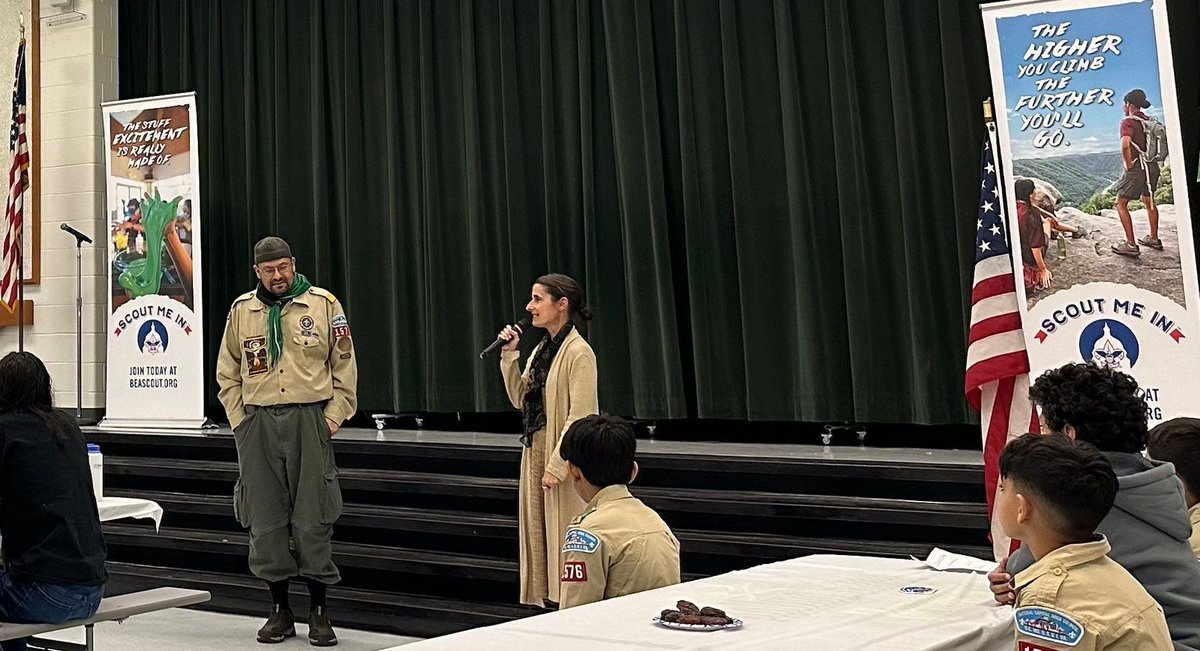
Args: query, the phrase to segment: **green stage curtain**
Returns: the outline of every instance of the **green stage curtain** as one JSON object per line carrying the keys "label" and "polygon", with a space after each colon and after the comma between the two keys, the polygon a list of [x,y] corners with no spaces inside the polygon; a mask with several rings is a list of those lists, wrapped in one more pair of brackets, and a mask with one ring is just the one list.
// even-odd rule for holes
{"label": "green stage curtain", "polygon": [[[362,410],[465,412],[507,410],[496,362],[480,363],[474,352],[523,310],[533,278],[550,270],[581,280],[598,315],[585,331],[599,358],[600,404],[605,411],[638,417],[937,423],[968,422],[962,387],[982,125],[980,103],[990,92],[978,5],[961,0],[261,0],[120,0],[120,95],[128,98],[195,90],[199,101],[206,321],[211,362],[230,300],[252,287],[250,248],[265,233],[289,239],[303,271],[346,303],[358,351]],[[1171,1],[1187,147],[1194,152],[1197,138],[1197,10],[1195,1]]]}

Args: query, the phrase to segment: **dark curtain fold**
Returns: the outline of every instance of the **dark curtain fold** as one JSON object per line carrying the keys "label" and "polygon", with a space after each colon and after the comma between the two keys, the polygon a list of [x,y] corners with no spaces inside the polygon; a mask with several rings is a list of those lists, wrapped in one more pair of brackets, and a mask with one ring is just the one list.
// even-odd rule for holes
{"label": "dark curtain fold", "polygon": [[[532,279],[550,270],[581,280],[598,315],[585,331],[599,358],[602,409],[635,417],[941,423],[967,422],[962,379],[983,99],[990,93],[977,3],[961,0],[610,0],[369,0],[253,1],[120,0],[121,97],[197,91],[200,121],[205,295],[210,361],[231,299],[251,287],[250,248],[259,237],[274,232],[291,241],[303,272],[341,297],[349,312],[359,354],[361,407],[368,411],[496,411],[508,409],[495,363],[480,363],[472,352],[523,309]],[[1196,2],[1170,3],[1185,145],[1197,150],[1197,89]]]}

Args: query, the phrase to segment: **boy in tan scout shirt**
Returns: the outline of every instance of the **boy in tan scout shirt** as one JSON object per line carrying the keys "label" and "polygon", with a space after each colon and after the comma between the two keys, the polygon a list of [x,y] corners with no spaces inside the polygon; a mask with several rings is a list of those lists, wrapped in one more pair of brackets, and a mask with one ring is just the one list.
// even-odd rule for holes
{"label": "boy in tan scout shirt", "polygon": [[1017,651],[1069,650],[1074,651],[1171,651],[1172,644],[1162,609],[1127,571],[1106,556],[1110,548],[1106,539],[1093,533],[1114,502],[1119,483],[1109,461],[1092,445],[1058,434],[1040,435],[1030,434],[1008,443],[999,460],[1001,479],[996,510],[1005,535],[1025,541],[1036,561],[1015,577],[1016,598],[1014,619]]}
{"label": "boy in tan scout shirt", "polygon": [[1174,465],[1176,473],[1184,487],[1185,504],[1188,508],[1192,531],[1189,542],[1193,554],[1200,559],[1200,418],[1176,418],[1159,424],[1150,430],[1147,454],[1155,461],[1168,462]]}
{"label": "boy in tan scout shirt", "polygon": [[636,440],[630,425],[619,417],[589,416],[576,421],[568,430],[561,441],[560,454],[568,463],[568,472],[576,492],[588,505],[567,531],[562,552],[561,609],[680,583],[679,543],[659,515],[630,494],[626,484],[632,483],[638,471],[635,460]]}

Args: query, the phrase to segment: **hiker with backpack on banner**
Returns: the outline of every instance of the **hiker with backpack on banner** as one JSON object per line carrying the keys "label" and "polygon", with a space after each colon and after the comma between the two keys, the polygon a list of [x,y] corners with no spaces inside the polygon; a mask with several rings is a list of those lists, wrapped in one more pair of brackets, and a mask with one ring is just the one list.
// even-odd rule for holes
{"label": "hiker with backpack on banner", "polygon": [[[1125,95],[1123,107],[1125,117],[1120,122],[1121,149],[1125,170],[1117,184],[1116,208],[1125,233],[1125,241],[1112,245],[1112,252],[1134,258],[1140,255],[1140,245],[1161,251],[1164,247],[1158,234],[1159,213],[1153,196],[1158,186],[1162,163],[1168,158],[1167,134],[1164,124],[1143,112],[1151,105],[1142,89],[1134,89]],[[1149,223],[1149,234],[1135,241],[1132,219],[1128,206],[1129,201],[1139,199],[1145,204]]]}

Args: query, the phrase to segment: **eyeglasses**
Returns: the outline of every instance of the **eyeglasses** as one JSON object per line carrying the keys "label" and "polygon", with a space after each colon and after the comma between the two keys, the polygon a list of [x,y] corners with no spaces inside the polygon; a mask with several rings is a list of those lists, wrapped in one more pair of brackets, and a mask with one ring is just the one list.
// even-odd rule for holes
{"label": "eyeglasses", "polygon": [[268,275],[285,274],[292,269],[290,262],[284,262],[275,267],[271,266],[259,266],[257,267],[260,272]]}

